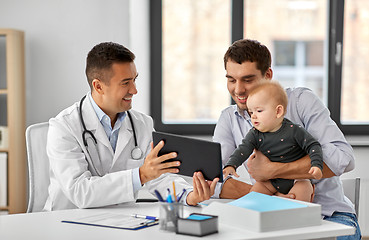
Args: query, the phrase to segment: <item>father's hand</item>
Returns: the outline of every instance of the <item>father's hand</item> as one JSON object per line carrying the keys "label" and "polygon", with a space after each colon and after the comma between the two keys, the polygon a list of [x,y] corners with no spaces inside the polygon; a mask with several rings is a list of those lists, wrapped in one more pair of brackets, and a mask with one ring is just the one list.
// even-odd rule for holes
{"label": "father's hand", "polygon": [[274,175],[276,170],[274,166],[275,163],[270,161],[264,154],[257,150],[255,150],[254,154],[251,155],[247,163],[248,171],[252,178],[253,178],[257,181],[267,181],[267,180],[275,178]]}
{"label": "father's hand", "polygon": [[292,199],[296,199],[296,197],[294,193],[282,194],[284,193],[276,192],[275,195],[281,197]]}
{"label": "father's hand", "polygon": [[178,173],[178,168],[172,168],[175,167],[179,167],[181,162],[177,161],[162,163],[163,161],[177,157],[177,154],[174,152],[163,155],[159,157],[158,156],[159,151],[161,150],[164,145],[164,141],[160,141],[155,147],[154,149],[152,141],[151,143],[151,151],[146,158],[143,165],[139,168],[139,172],[140,176],[141,184],[144,184],[149,181],[157,178],[163,174],[164,173]]}
{"label": "father's hand", "polygon": [[196,205],[200,202],[210,199],[210,198],[214,193],[215,187],[217,183],[219,180],[219,178],[216,178],[212,181],[205,180],[201,172],[195,172],[193,175],[193,191],[188,194],[186,200],[188,205]]}

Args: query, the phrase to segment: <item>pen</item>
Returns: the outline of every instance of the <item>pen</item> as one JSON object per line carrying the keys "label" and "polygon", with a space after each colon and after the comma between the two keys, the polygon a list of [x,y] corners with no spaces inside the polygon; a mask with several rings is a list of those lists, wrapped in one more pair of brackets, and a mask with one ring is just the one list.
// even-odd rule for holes
{"label": "pen", "polygon": [[165,202],[158,190],[154,190],[155,193],[160,202]]}
{"label": "pen", "polygon": [[171,203],[173,202],[170,190],[171,189],[167,188],[168,195],[167,196],[166,202]]}
{"label": "pen", "polygon": [[171,195],[168,195],[167,200],[168,203],[172,203],[173,202],[172,197]]}
{"label": "pen", "polygon": [[147,219],[152,220],[157,220],[157,218],[153,216],[149,216],[136,214],[132,214],[131,216],[137,218]]}
{"label": "pen", "polygon": [[179,196],[177,201],[180,202],[180,200],[181,200],[183,196],[186,191],[186,189],[183,189],[182,193],[179,195],[181,196]]}

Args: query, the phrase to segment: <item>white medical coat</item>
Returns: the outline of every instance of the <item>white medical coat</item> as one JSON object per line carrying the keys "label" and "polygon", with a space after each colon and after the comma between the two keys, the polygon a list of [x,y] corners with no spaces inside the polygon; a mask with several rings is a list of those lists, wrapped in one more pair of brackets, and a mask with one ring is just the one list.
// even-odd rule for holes
{"label": "white medical coat", "polygon": [[[54,118],[50,119],[47,146],[47,152],[50,164],[50,176],[49,195],[44,208],[46,211],[65,209],[99,207],[133,201],[137,198],[137,192],[133,192],[132,169],[139,167],[143,164],[145,157],[151,150],[150,144],[152,140],[153,122],[151,117],[130,109],[136,133],[138,145],[144,154],[140,160],[134,160],[131,156],[131,151],[135,147],[132,127],[129,118],[125,118],[120,128],[115,153],[88,97],[83,103],[83,118],[87,129],[93,133],[97,140],[97,147],[94,148],[89,135],[86,136],[93,149],[97,149],[99,157],[91,157],[83,143],[82,136],[83,129],[79,115],[79,102],[62,111]],[[186,188],[188,193],[193,188],[185,180],[174,174],[164,174],[160,177],[145,184],[151,193],[156,189],[164,196],[166,196],[166,189],[172,186],[172,181],[176,181],[177,193]]]}

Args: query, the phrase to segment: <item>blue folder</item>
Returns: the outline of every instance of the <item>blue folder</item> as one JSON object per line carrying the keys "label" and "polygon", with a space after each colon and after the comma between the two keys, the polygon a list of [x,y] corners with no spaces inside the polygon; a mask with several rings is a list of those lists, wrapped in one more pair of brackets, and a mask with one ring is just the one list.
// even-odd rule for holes
{"label": "blue folder", "polygon": [[307,207],[307,205],[278,197],[274,196],[271,196],[263,194],[256,192],[252,192],[238,199],[228,203],[229,204],[235,206],[249,209],[261,212],[281,210],[289,209],[302,208]]}

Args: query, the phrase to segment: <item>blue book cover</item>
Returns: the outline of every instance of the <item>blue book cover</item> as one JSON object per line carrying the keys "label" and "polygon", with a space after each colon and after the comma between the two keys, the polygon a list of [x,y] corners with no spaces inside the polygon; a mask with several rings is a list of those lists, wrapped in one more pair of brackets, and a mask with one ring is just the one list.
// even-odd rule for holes
{"label": "blue book cover", "polygon": [[249,209],[261,212],[263,212],[281,210],[300,208],[308,207],[307,206],[307,205],[300,203],[277,197],[263,194],[256,192],[252,192],[238,199],[228,203],[229,204],[235,206]]}

